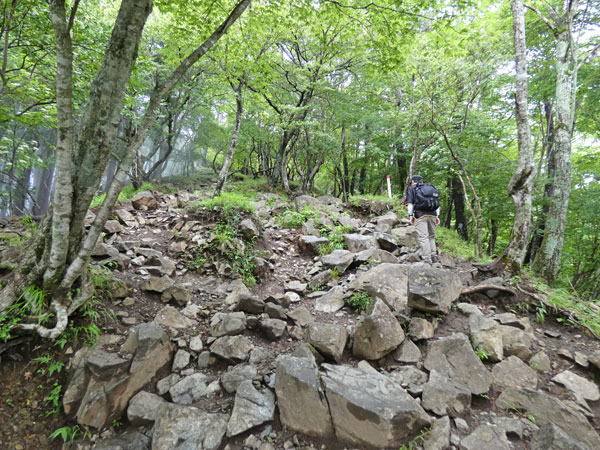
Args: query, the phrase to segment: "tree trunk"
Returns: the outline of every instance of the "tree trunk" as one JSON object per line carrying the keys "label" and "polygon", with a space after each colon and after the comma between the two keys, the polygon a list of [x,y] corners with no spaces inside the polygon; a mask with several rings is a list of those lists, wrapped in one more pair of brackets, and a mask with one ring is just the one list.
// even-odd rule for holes
{"label": "tree trunk", "polygon": [[532,268],[534,273],[542,277],[549,283],[554,283],[558,272],[563,245],[571,186],[571,173],[572,169],[571,154],[571,140],[574,120],[576,84],[578,64],[574,56],[576,51],[572,33],[573,20],[578,9],[578,0],[573,0],[566,5],[568,9],[557,21],[555,28],[555,33],[557,40],[555,53],[556,57],[555,120],[555,154],[556,170],[553,182],[552,196],[545,225],[545,234],[540,248],[536,255]]}
{"label": "tree trunk", "polygon": [[342,159],[343,173],[340,173],[340,177],[342,182],[342,187],[343,201],[348,202],[349,172],[348,163],[346,151],[346,131],[345,126],[342,126],[341,137],[341,147]]}
{"label": "tree trunk", "polygon": [[469,241],[468,228],[468,219],[465,213],[465,199],[461,183],[458,177],[454,176],[452,180],[452,202],[454,205],[455,224],[454,228],[464,241]]}
{"label": "tree trunk", "polygon": [[497,220],[492,220],[491,223],[490,238],[489,236],[488,247],[487,252],[488,256],[493,256],[494,254],[497,238],[499,230],[500,222]]}
{"label": "tree trunk", "polygon": [[67,14],[64,0],[49,0],[56,41],[57,56],[56,97],[58,124],[56,178],[52,208],[40,226],[24,262],[30,269],[26,275],[19,271],[14,274],[15,282],[0,291],[0,311],[16,300],[24,286],[32,284],[43,287],[48,308],[53,314],[52,328],[43,325],[35,317],[32,323],[19,324],[18,328],[37,332],[41,337],[57,338],[67,326],[69,316],[92,296],[93,286],[86,270],[89,257],[122,187],[135,155],[155,121],[160,101],[185,74],[190,67],[207,52],[241,15],[251,0],[241,0],[225,20],[206,41],[185,58],[160,88],[153,91],[137,133],[131,140],[103,203],[89,231],[84,235],[83,220],[100,182],[109,156],[114,147],[126,84],[132,71],[145,21],[151,10],[152,0],[122,0],[111,37],[97,76],[91,86],[87,104],[78,125],[78,135],[74,131],[74,112],[72,104],[72,65],[73,57],[70,25],[67,21]]}
{"label": "tree trunk", "polygon": [[516,67],[516,84],[515,99],[519,155],[517,167],[508,185],[508,194],[512,197],[515,207],[515,212],[510,241],[503,260],[512,273],[520,273],[531,233],[533,184],[535,179],[535,169],[528,114],[528,96],[527,68],[524,13],[522,0],[512,0],[511,4],[513,17],[513,31]]}
{"label": "tree trunk", "polygon": [[235,87],[236,99],[236,116],[229,147],[222,167],[217,180],[214,196],[218,196],[221,192],[225,185],[227,177],[232,161],[237,143],[243,109],[243,92],[244,80],[243,78],[237,83],[239,84]]}

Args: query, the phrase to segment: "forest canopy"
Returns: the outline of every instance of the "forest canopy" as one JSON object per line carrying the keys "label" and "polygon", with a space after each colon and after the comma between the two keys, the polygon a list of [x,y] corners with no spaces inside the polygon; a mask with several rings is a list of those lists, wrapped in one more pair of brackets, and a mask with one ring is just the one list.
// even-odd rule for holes
{"label": "forest canopy", "polygon": [[[10,0],[2,4],[0,91],[0,214],[44,217],[31,256],[33,262],[19,286],[40,285],[53,297],[84,293],[88,281],[81,270],[123,185],[142,186],[146,181],[194,184],[211,172],[217,179],[216,195],[226,188],[227,177],[261,179],[272,188],[294,195],[302,193],[327,194],[344,198],[386,194],[385,176],[390,175],[394,197],[403,198],[409,178],[416,173],[439,188],[442,200],[441,225],[455,229],[463,239],[472,243],[479,257],[501,257],[516,273],[525,265],[550,283],[556,282],[575,290],[583,298],[594,300],[600,295],[600,66],[599,3],[592,1],[521,1],[311,0],[155,0]],[[104,193],[104,206],[88,233],[81,224],[93,200]],[[75,295],[64,314],[78,304]]]}

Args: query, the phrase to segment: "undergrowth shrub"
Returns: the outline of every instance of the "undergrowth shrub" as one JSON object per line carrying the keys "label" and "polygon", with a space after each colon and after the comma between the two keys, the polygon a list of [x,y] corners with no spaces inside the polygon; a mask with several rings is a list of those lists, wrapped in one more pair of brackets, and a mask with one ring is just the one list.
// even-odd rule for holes
{"label": "undergrowth shrub", "polygon": [[357,291],[349,298],[344,301],[357,312],[361,312],[365,310],[375,299],[367,293],[363,291]]}

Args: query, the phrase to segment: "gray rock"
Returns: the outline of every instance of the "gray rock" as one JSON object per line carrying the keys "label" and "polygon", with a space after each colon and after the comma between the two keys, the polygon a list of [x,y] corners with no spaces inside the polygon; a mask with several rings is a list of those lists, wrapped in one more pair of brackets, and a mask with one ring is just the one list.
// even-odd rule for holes
{"label": "gray rock", "polygon": [[281,423],[286,427],[294,431],[314,437],[328,437],[333,436],[333,429],[328,404],[321,389],[318,377],[318,370],[314,361],[308,358],[301,358],[286,356],[281,356],[277,361],[275,388]]}
{"label": "gray rock", "polygon": [[213,414],[205,412],[193,407],[176,405],[164,403],[157,412],[157,419],[153,430],[152,449],[157,450],[171,449],[186,450],[215,450],[220,447],[226,431],[229,416],[222,414]]}
{"label": "gray rock", "polygon": [[264,311],[270,318],[275,319],[280,319],[284,320],[288,317],[287,316],[285,309],[281,306],[274,303],[266,303],[265,306]]}
{"label": "gray rock", "polygon": [[397,348],[405,339],[404,333],[398,321],[384,302],[378,299],[367,307],[366,314],[359,322],[356,327],[353,346],[353,353],[355,357],[370,360],[376,360],[381,358]]}
{"label": "gray rock", "polygon": [[390,227],[393,227],[401,222],[399,220],[397,215],[393,212],[392,212],[387,213],[387,214],[373,218],[374,222],[378,225],[386,225]]}
{"label": "gray rock", "polygon": [[414,434],[424,427],[431,424],[432,420],[418,403],[402,387],[379,374],[347,366],[324,365],[326,373],[322,378],[337,438],[355,445],[366,445],[378,448],[397,447],[408,437]]}
{"label": "gray rock", "polygon": [[238,363],[246,361],[253,346],[248,338],[239,335],[237,336],[224,336],[217,339],[210,347],[211,352],[229,362]]}
{"label": "gray rock", "polygon": [[428,375],[422,371],[413,366],[402,366],[390,373],[390,379],[404,387],[410,389],[408,390],[422,391],[422,388],[428,380]]}
{"label": "gray rock", "polygon": [[582,413],[571,408],[562,401],[546,393],[526,388],[508,388],[496,399],[496,406],[501,409],[516,408],[527,412],[535,417],[536,423],[540,426],[550,423],[560,423],[563,431],[569,436],[586,445],[591,449],[596,450],[600,449],[600,437],[597,432]]}
{"label": "gray rock", "polygon": [[211,354],[210,351],[203,351],[205,352],[201,352],[198,356],[197,365],[199,369],[203,369],[207,368],[212,365],[216,362],[216,357]]}
{"label": "gray rock", "polygon": [[346,244],[349,251],[356,253],[366,250],[370,248],[377,247],[377,243],[375,239],[372,235],[348,234],[344,234],[343,236]]}
{"label": "gray rock", "polygon": [[563,430],[553,423],[550,422],[543,425],[535,435],[533,440],[531,443],[531,450],[589,450],[591,448],[577,441],[565,433]]}
{"label": "gray rock", "polygon": [[[494,277],[482,281],[477,285],[492,285],[501,287],[505,286],[504,279],[501,277]],[[496,289],[490,289],[483,291],[485,295],[492,299],[497,297],[499,295],[500,291]]]}
{"label": "gray rock", "polygon": [[221,313],[219,312],[213,315],[210,323],[211,327],[210,332],[212,337],[233,336],[243,333],[246,328],[246,317],[244,312],[238,311],[240,312],[226,313]]}
{"label": "gray rock", "polygon": [[156,418],[156,413],[158,409],[165,401],[163,398],[158,395],[143,391],[140,391],[130,400],[127,412],[128,421],[137,426],[146,425],[152,425]]}
{"label": "gray rock", "polygon": [[335,312],[339,310],[344,307],[346,293],[343,287],[339,286],[336,286],[329,291],[324,295],[318,298],[315,303],[315,310],[323,312]]}
{"label": "gray rock", "polygon": [[162,309],[158,312],[154,319],[155,322],[168,328],[177,329],[188,329],[194,325],[195,321],[192,320],[186,317],[177,309],[169,305]]}
{"label": "gray rock", "polygon": [[470,316],[474,314],[481,315],[483,314],[480,308],[476,305],[475,305],[468,303],[461,302],[456,304],[456,307],[458,311],[466,315]]}
{"label": "gray rock", "polygon": [[591,364],[595,366],[598,369],[600,369],[600,350],[597,350],[592,353],[592,354],[588,356],[588,358]]}
{"label": "gray rock", "polygon": [[303,327],[314,321],[314,319],[312,315],[308,309],[302,306],[300,306],[287,314],[289,318],[293,320],[299,326]]}
{"label": "gray rock", "polygon": [[232,414],[227,427],[227,436],[232,437],[264,423],[273,420],[275,408],[275,396],[268,388],[260,391],[254,388],[252,381],[246,380],[241,383],[237,389]]}
{"label": "gray rock", "polygon": [[284,293],[284,299],[287,304],[296,303],[300,302],[301,301],[301,297],[295,292],[291,291]]}
{"label": "gray rock", "polygon": [[457,300],[463,288],[461,280],[455,272],[448,270],[422,265],[413,265],[409,267],[408,278],[408,306],[421,311],[433,313],[449,313],[452,303]]}
{"label": "gray rock", "polygon": [[287,291],[291,290],[299,293],[303,293],[306,289],[307,287],[307,283],[303,283],[297,280],[293,280],[284,283],[284,289]]}
{"label": "gray rock", "polygon": [[396,240],[394,236],[390,234],[382,232],[377,232],[373,235],[379,247],[384,250],[390,252],[395,251],[398,247]]}
{"label": "gray rock", "polygon": [[114,353],[110,353],[99,349],[95,349],[87,353],[86,358],[87,367],[93,377],[100,379],[108,379],[126,373],[130,365],[130,359],[125,359]]}
{"label": "gray rock", "polygon": [[429,434],[429,438],[424,441],[423,446],[423,450],[446,450],[450,444],[450,420],[448,416],[445,416],[434,420]]}
{"label": "gray rock", "polygon": [[371,248],[358,253],[355,258],[355,261],[359,263],[371,262],[384,263],[389,263],[398,264],[399,262],[398,258],[391,253],[387,251],[383,250],[379,248]]}
{"label": "gray rock", "polygon": [[161,297],[161,302],[167,303],[173,301],[178,305],[183,307],[192,300],[193,292],[191,283],[184,283],[171,286],[164,290]]}
{"label": "gray rock", "polygon": [[318,200],[310,196],[306,195],[300,195],[294,199],[297,211],[301,211],[303,207],[308,206],[310,206],[319,207],[320,203]]}
{"label": "gray rock", "polygon": [[337,218],[338,222],[343,226],[346,228],[350,228],[357,229],[360,225],[360,220],[356,218],[354,218],[344,214],[340,214]]}
{"label": "gray rock", "polygon": [[402,247],[418,247],[418,237],[414,226],[407,226],[403,227],[399,227],[391,229],[391,234],[395,236],[397,244]]}
{"label": "gray rock", "polygon": [[191,350],[195,352],[200,352],[204,348],[202,340],[203,339],[199,336],[195,336],[191,338],[189,345]]}
{"label": "gray rock", "polygon": [[331,253],[322,257],[322,262],[325,267],[333,270],[336,267],[338,274],[344,273],[354,260],[355,254],[349,251],[341,249],[337,249]]}
{"label": "gray rock", "polygon": [[418,347],[409,339],[405,339],[398,349],[394,350],[393,357],[395,361],[406,363],[416,363],[421,360],[422,354]]}
{"label": "gray rock", "polygon": [[180,348],[176,353],[173,361],[172,370],[173,372],[177,372],[185,368],[189,363],[191,357],[190,353]]}
{"label": "gray rock", "polygon": [[345,327],[341,325],[325,323],[313,322],[308,327],[306,335],[306,340],[308,344],[313,346],[320,353],[327,358],[339,361],[346,345],[347,335]]}
{"label": "gray rock", "polygon": [[469,317],[470,336],[474,348],[483,351],[487,354],[487,358],[492,362],[496,362],[500,361],[504,358],[503,341],[503,331],[501,326],[494,320],[481,315],[474,314]]}
{"label": "gray rock", "polygon": [[244,381],[254,379],[258,373],[256,367],[250,364],[241,364],[229,368],[226,373],[221,376],[221,383],[224,389],[229,393],[235,392],[240,384]]}
{"label": "gray rock", "polygon": [[206,375],[199,373],[195,373],[195,374],[185,377],[169,389],[169,392],[174,403],[181,404],[190,404],[196,402],[210,393],[208,386],[210,380]]}
{"label": "gray rock", "polygon": [[259,324],[259,328],[263,333],[269,340],[274,341],[279,340],[283,335],[286,329],[286,322],[282,320],[278,319],[262,319]]}
{"label": "gray rock", "polygon": [[483,394],[488,392],[492,381],[492,376],[474,352],[468,339],[463,333],[457,333],[456,334],[433,341],[429,341],[427,356],[424,362],[424,367],[428,370],[434,370],[454,381],[463,384],[468,387],[472,394]]}
{"label": "gray rock", "polygon": [[181,376],[175,373],[171,373],[171,374],[157,382],[156,387],[158,394],[162,396],[168,392],[172,386],[176,384],[181,380]]}
{"label": "gray rock", "polygon": [[425,340],[433,338],[435,330],[433,326],[430,322],[425,319],[421,318],[413,318],[410,320],[408,333],[410,337],[416,340]]}
{"label": "gray rock", "polygon": [[333,273],[331,269],[327,269],[318,273],[313,276],[308,284],[311,289],[319,288],[318,287],[326,285],[332,279]]}
{"label": "gray rock", "polygon": [[480,425],[468,436],[461,440],[459,448],[461,450],[510,450],[511,447],[505,434],[497,428],[489,425]]}
{"label": "gray rock", "polygon": [[531,349],[535,339],[532,332],[523,330],[516,327],[508,326],[502,326],[502,338],[504,350],[504,355],[511,355],[516,356],[525,361],[529,361],[532,355]]}
{"label": "gray rock", "polygon": [[529,364],[531,368],[537,371],[546,372],[546,373],[551,372],[552,368],[551,361],[547,354],[543,350],[530,357]]}
{"label": "gray rock", "polygon": [[387,263],[383,263],[376,266],[365,272],[361,272],[349,287],[354,290],[360,290],[366,292],[374,298],[378,298],[382,300],[394,311],[402,311],[406,308],[407,302],[407,295],[408,265],[404,265]]}
{"label": "gray rock", "polygon": [[314,255],[320,255],[319,248],[320,246],[329,244],[329,240],[327,238],[310,235],[304,235],[299,237],[298,244],[301,251],[307,254]]}
{"label": "gray rock", "polygon": [[568,370],[567,370],[555,375],[552,379],[552,381],[563,385],[568,390],[572,392],[577,399],[582,399],[592,401],[600,400],[600,390],[596,384]]}
{"label": "gray rock", "polygon": [[242,280],[238,279],[233,281],[228,287],[227,290],[231,292],[228,295],[225,300],[225,305],[237,306],[241,298],[245,296],[252,295],[248,289],[245,285]]}
{"label": "gray rock", "polygon": [[134,195],[131,200],[133,207],[137,210],[153,210],[157,208],[158,204],[156,199],[152,193],[148,191],[143,191]]}
{"label": "gray rock", "polygon": [[517,357],[511,356],[505,360],[495,365],[492,370],[493,378],[493,385],[499,392],[509,387],[520,388],[518,387],[536,389],[538,380],[535,371]]}
{"label": "gray rock", "polygon": [[145,291],[153,292],[162,293],[173,286],[175,282],[167,276],[159,277],[151,277],[148,281],[144,282],[141,289]]}
{"label": "gray rock", "polygon": [[239,225],[239,229],[244,239],[249,240],[258,238],[260,236],[260,232],[253,220],[247,218],[241,221]]}
{"label": "gray rock", "polygon": [[[150,450],[151,446],[151,439],[140,432],[136,430],[130,430],[116,436],[112,436],[105,439],[100,439],[93,447],[94,450]],[[81,447],[75,447],[76,444],[71,448],[76,449],[87,450],[92,447],[83,446]]]}
{"label": "gray rock", "polygon": [[264,309],[265,303],[257,297],[250,294],[246,294],[239,297],[236,308],[238,311],[242,311],[251,314],[261,314]]}
{"label": "gray rock", "polygon": [[138,392],[161,370],[169,365],[172,357],[172,348],[168,337],[162,328],[155,323],[140,325],[134,328],[121,348],[123,354],[129,355],[126,359],[132,363],[127,368],[119,357],[105,359],[107,366],[100,362],[105,358],[98,357],[98,353],[90,352],[92,365],[87,365],[87,352],[82,352],[73,365],[74,371],[71,381],[65,392],[63,400],[67,415],[76,416],[78,423],[100,429],[109,425],[111,421],[121,416],[126,409],[130,399]]}
{"label": "gray rock", "polygon": [[427,410],[439,415],[444,415],[448,414],[454,417],[462,414],[470,408],[471,400],[471,392],[467,387],[460,383],[455,382],[441,375],[436,371],[432,369],[429,380],[424,387],[422,397],[422,406]]}
{"label": "gray rock", "polygon": [[104,226],[103,230],[107,233],[111,234],[118,233],[122,232],[124,228],[123,227],[117,220],[107,220]]}

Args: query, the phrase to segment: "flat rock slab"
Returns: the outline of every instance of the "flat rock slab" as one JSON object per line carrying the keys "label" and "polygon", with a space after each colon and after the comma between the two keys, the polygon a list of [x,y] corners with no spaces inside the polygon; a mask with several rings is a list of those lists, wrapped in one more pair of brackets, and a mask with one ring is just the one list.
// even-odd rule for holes
{"label": "flat rock slab", "polygon": [[367,307],[366,314],[357,324],[354,337],[353,350],[354,356],[361,359],[376,360],[381,358],[394,350],[404,341],[405,337],[404,333],[400,324],[387,305],[382,300],[378,299]]}
{"label": "flat rock slab", "polygon": [[156,414],[159,407],[166,401],[158,395],[143,391],[139,391],[130,401],[127,411],[128,420],[133,424],[138,426],[143,425],[152,425],[156,419]]}
{"label": "flat rock slab", "polygon": [[589,448],[566,434],[560,427],[552,423],[547,423],[538,430],[531,444],[531,450],[590,450]]}
{"label": "flat rock slab", "polygon": [[333,435],[333,429],[328,405],[319,382],[317,367],[313,359],[288,356],[281,356],[277,361],[275,388],[281,423],[289,429],[314,437],[329,437]]}
{"label": "flat rock slab", "polygon": [[461,450],[512,450],[505,433],[501,429],[488,425],[480,425],[468,436],[461,440],[459,448]]}
{"label": "flat rock slab", "polygon": [[342,325],[326,323],[313,322],[308,327],[306,337],[307,343],[311,345],[325,357],[338,361],[340,360],[346,344],[347,336],[346,328]]}
{"label": "flat rock slab", "polygon": [[502,391],[507,388],[512,387],[516,388],[525,387],[532,389],[536,389],[538,380],[537,375],[534,370],[517,357],[511,355],[509,358],[495,365],[492,370],[493,378],[493,385],[498,391]]}
{"label": "flat rock slab", "polygon": [[340,286],[336,286],[328,292],[322,296],[317,299],[315,303],[315,310],[323,312],[335,312],[339,310],[344,306],[345,290]]}
{"label": "flat rock slab", "polygon": [[176,405],[166,403],[157,410],[157,419],[155,423],[152,442],[152,450],[164,450],[168,449],[187,450],[215,450],[219,448],[225,435],[229,416],[224,414],[213,414],[205,412],[193,407]]}
{"label": "flat rock slab", "polygon": [[467,336],[461,333],[456,334],[433,341],[428,342],[428,351],[427,356],[424,362],[424,367],[428,370],[434,370],[456,382],[464,385],[470,390],[472,394],[483,394],[488,392],[492,381],[492,375],[477,356],[473,350]]}
{"label": "flat rock slab", "polygon": [[582,413],[571,408],[562,401],[546,393],[526,388],[508,388],[496,399],[496,406],[501,409],[516,408],[534,415],[537,425],[542,426],[548,423],[560,424],[561,429],[570,437],[586,445],[593,450],[600,450],[600,437],[597,432]]}
{"label": "flat rock slab", "polygon": [[257,376],[258,372],[255,366],[248,364],[241,364],[229,368],[226,373],[221,376],[221,383],[224,389],[229,393],[234,393],[243,381],[251,380]]}
{"label": "flat rock slab", "polygon": [[273,420],[275,409],[275,396],[268,388],[260,391],[254,388],[252,381],[246,380],[241,383],[236,392],[233,410],[231,417],[227,426],[227,436],[229,437],[237,435],[257,426]]}
{"label": "flat rock slab", "polygon": [[385,302],[392,311],[402,311],[406,309],[407,301],[407,289],[409,265],[386,263],[382,263],[372,268],[365,272],[361,272],[351,284],[350,289],[364,291],[374,298],[378,298]]}
{"label": "flat rock slab", "polygon": [[351,265],[355,258],[355,254],[347,250],[337,249],[331,253],[322,257],[322,262],[325,267],[331,269],[336,268],[338,273],[341,274],[345,272],[347,268]]}
{"label": "flat rock slab", "polygon": [[575,396],[577,398],[593,401],[596,401],[600,399],[600,390],[596,384],[568,370],[567,370],[558,374],[552,378],[552,381],[563,385],[567,389],[571,391]]}
{"label": "flat rock slab", "polygon": [[427,426],[431,425],[432,420],[415,399],[400,386],[380,374],[347,366],[323,364],[326,374],[322,376],[326,395],[328,401],[337,438],[355,445],[366,445],[378,448],[399,447],[405,439]]}
{"label": "flat rock slab", "polygon": [[248,338],[239,335],[237,336],[224,336],[217,339],[210,347],[211,352],[227,361],[235,363],[245,362],[248,358],[250,352],[254,347]]}
{"label": "flat rock slab", "polygon": [[455,272],[449,270],[441,269],[424,265],[411,265],[408,274],[408,306],[421,311],[433,313],[441,313],[448,314],[452,303],[458,299],[463,288],[461,280]]}
{"label": "flat rock slab", "polygon": [[424,387],[422,397],[422,406],[427,410],[441,416],[448,414],[454,417],[462,414],[470,408],[471,400],[471,392],[467,387],[459,383],[453,381],[441,375],[436,371],[432,369],[429,380]]}

